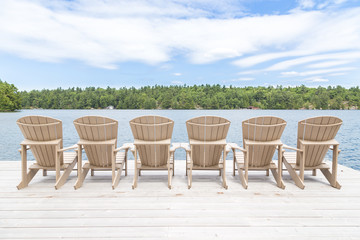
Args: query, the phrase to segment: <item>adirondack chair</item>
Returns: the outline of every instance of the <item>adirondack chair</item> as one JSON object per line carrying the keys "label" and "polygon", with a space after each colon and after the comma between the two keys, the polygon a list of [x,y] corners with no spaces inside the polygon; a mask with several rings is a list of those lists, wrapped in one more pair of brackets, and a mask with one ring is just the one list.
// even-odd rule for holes
{"label": "adirondack chair", "polygon": [[[243,144],[244,148],[239,147],[237,144],[229,144],[232,148],[234,157],[233,162],[233,173],[234,177],[237,169],[243,186],[246,190],[248,186],[248,170],[265,170],[268,177],[270,169],[277,183],[277,187],[284,189],[285,187],[282,178],[282,147],[283,145],[280,139],[287,122],[280,118],[269,116],[264,116],[262,117],[257,117],[246,120],[242,122]],[[277,148],[278,152],[278,166],[276,166],[272,159]]]}
{"label": "adirondack chair", "polygon": [[129,122],[134,139],[134,144],[132,151],[135,158],[135,170],[134,179],[132,187],[134,190],[137,186],[138,178],[143,170],[168,170],[168,186],[170,190],[171,188],[172,177],[174,173],[174,153],[175,149],[171,149],[171,139],[174,125],[174,121],[168,118],[157,116],[142,116],[133,119]]}
{"label": "adirondack chair", "polygon": [[[123,146],[117,149],[118,121],[110,118],[99,116],[84,116],[73,121],[77,132],[80,138],[78,145],[78,179],[74,187],[76,189],[80,188],[89,170],[91,170],[91,175],[93,176],[95,171],[112,171],[112,188],[115,189],[119,182],[123,168],[125,171],[125,177],[127,174],[127,152],[130,147]],[[82,166],[82,150],[83,148],[89,161]]]}
{"label": "adirondack chair", "polygon": [[226,176],[225,172],[226,168],[226,156],[229,151],[227,148],[226,138],[230,125],[230,121],[224,118],[213,116],[201,116],[188,120],[186,124],[189,141],[189,145],[186,146],[187,161],[186,166],[186,173],[188,177],[188,188],[190,189],[192,185],[192,170],[214,170],[219,171],[219,174],[222,175],[222,184],[225,189],[227,189]]}
{"label": "adirondack chair", "polygon": [[[43,171],[43,176],[47,176],[47,171],[56,170],[56,178],[55,189],[59,189],[63,185],[73,169],[77,160],[77,152],[64,152],[70,150],[75,150],[77,145],[63,149],[62,123],[61,121],[53,118],[42,116],[26,116],[17,120],[17,123],[25,139],[20,143],[21,147],[20,151],[22,164],[22,180],[17,187],[19,190],[28,186],[29,183],[41,168]],[[27,172],[27,151],[30,149],[36,161],[36,162],[29,167],[29,172]],[[63,174],[61,174],[60,170],[63,170]]]}
{"label": "adirondack chair", "polygon": [[[328,116],[322,116],[320,117],[316,117],[303,120],[298,123],[297,144],[297,148],[295,148],[284,145],[284,149],[294,150],[296,152],[285,152],[283,158],[285,166],[295,183],[299,188],[304,189],[304,171],[308,170],[312,170],[315,177],[316,171],[319,168],[331,185],[331,186],[340,190],[341,186],[337,181],[337,165],[339,150],[339,144],[335,139],[335,137],[342,124],[342,120],[336,117]],[[325,155],[329,149],[333,151],[332,164],[332,172],[330,172],[330,168],[324,161]],[[299,170],[299,175],[297,174],[295,170]]]}

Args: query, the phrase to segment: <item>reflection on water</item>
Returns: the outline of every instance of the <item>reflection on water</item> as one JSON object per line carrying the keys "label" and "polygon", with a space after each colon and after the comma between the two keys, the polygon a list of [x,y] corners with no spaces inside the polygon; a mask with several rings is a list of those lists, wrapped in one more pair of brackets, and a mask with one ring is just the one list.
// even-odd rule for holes
{"label": "reflection on water", "polygon": [[[73,120],[79,117],[87,115],[98,115],[110,117],[119,121],[118,140],[118,146],[126,142],[131,142],[133,139],[129,125],[129,121],[133,118],[143,115],[159,115],[167,117],[175,121],[172,142],[186,142],[187,140],[185,121],[191,118],[203,115],[209,116],[214,115],[220,116],[230,120],[231,124],[227,139],[228,142],[235,142],[242,145],[241,140],[242,136],[241,127],[241,121],[257,116],[276,116],[284,119],[288,122],[281,140],[286,144],[292,146],[296,146],[297,122],[306,118],[325,115],[337,116],[343,120],[343,124],[336,138],[340,143],[341,154],[339,156],[339,163],[356,169],[360,170],[359,148],[360,132],[359,126],[360,111],[336,110],[21,110],[23,111],[12,113],[0,113],[0,160],[9,160],[13,161],[20,160],[20,155],[17,150],[19,149],[19,143],[24,139],[16,123],[17,119],[23,116],[30,115],[41,115],[48,116],[62,120],[63,124],[64,146],[68,146],[74,144],[78,141],[78,136],[73,125]],[[185,152],[181,150],[176,153],[176,159],[185,159]],[[33,158],[30,154],[29,159]],[[227,157],[231,159],[232,155]]]}

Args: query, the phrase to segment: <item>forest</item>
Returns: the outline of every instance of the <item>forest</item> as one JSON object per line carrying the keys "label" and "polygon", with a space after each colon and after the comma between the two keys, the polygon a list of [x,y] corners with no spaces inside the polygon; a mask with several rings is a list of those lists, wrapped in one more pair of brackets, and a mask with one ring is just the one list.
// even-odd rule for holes
{"label": "forest", "polygon": [[121,88],[117,89],[109,87],[105,89],[92,87],[82,88],[73,88],[65,89],[59,88],[52,90],[45,89],[41,90],[22,91],[19,93],[21,100],[21,108],[26,109],[32,108],[53,109],[102,109],[107,108],[124,109],[240,109],[249,108],[272,109],[358,109],[360,106],[360,91],[359,87],[354,87],[347,89],[341,86],[331,87],[324,87],[310,88],[303,85],[295,87],[270,86],[268,87],[239,87],[215,85],[173,86],[146,86],[139,88]]}
{"label": "forest", "polygon": [[6,82],[2,82],[0,78],[0,112],[11,112],[21,108],[21,103],[20,94],[15,86]]}

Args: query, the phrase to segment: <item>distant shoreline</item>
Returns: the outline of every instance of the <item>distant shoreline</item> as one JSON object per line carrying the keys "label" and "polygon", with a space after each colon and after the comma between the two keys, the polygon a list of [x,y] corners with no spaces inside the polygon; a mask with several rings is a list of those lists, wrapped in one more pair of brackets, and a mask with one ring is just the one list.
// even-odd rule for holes
{"label": "distant shoreline", "polygon": [[333,110],[342,109],[357,110],[360,106],[360,91],[359,87],[346,88],[339,86],[334,87],[330,86],[326,88],[324,87],[311,88],[303,85],[295,87],[284,87],[280,86],[274,87],[239,87],[215,85],[171,86],[146,86],[139,88],[97,88],[93,87],[81,88],[72,88],[64,89],[60,88],[52,90],[45,89],[19,92],[21,99],[21,109],[28,109],[34,108],[39,109],[145,109],[227,109],[331,109]]}

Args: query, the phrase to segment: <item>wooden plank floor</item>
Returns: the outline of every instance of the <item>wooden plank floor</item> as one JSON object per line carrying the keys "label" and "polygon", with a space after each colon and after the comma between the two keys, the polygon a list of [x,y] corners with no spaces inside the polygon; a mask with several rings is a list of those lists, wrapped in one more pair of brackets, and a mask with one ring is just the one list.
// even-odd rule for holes
{"label": "wooden plank floor", "polygon": [[342,239],[360,239],[360,172],[340,165],[338,179],[343,188],[339,190],[330,187],[320,172],[315,178],[306,173],[306,188],[302,191],[294,185],[286,171],[284,174],[285,190],[277,188],[272,176],[266,177],[264,172],[250,172],[248,191],[242,188],[237,174],[234,178],[231,174],[232,161],[227,162],[228,191],[222,188],[220,178],[216,172],[194,171],[192,189],[188,190],[185,172],[185,162],[177,159],[175,167],[176,174],[173,180],[173,190],[167,189],[167,172],[144,172],[140,178],[137,190],[131,190],[133,174],[133,160],[129,164],[129,176],[122,178],[119,185],[115,190],[111,190],[111,172],[98,172],[92,177],[88,175],[82,188],[74,191],[73,186],[76,180],[76,172],[72,173],[66,184],[59,191],[53,188],[55,180],[54,172],[49,172],[49,176],[43,177],[40,172],[30,184],[28,188],[18,191],[15,187],[20,180],[20,161],[8,161],[0,162],[0,238],[7,239],[94,238],[148,238],[152,239],[171,238],[185,239],[189,238],[204,239],[220,238],[227,239],[245,238],[250,239],[264,238],[271,239],[327,239],[331,238]]}

